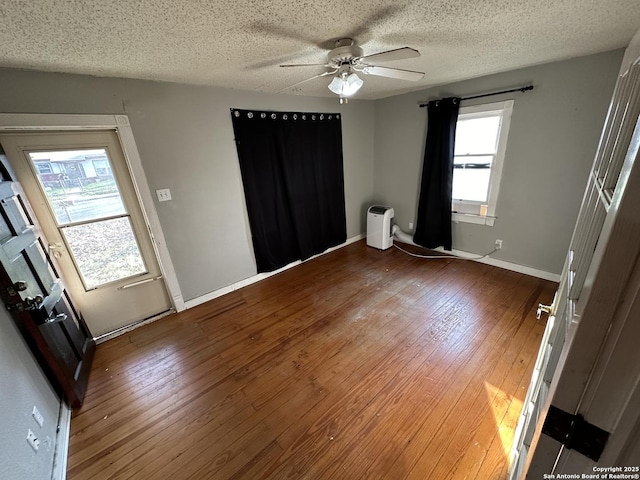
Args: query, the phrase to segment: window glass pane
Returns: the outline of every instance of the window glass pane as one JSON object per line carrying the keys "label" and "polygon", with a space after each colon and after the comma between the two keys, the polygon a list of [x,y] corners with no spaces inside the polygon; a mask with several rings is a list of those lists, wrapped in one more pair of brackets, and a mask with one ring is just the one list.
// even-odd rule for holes
{"label": "window glass pane", "polygon": [[496,115],[478,118],[465,118],[462,114],[458,120],[456,128],[455,147],[455,155],[476,154],[492,154],[496,152],[497,146],[498,135],[500,124],[500,116]]}
{"label": "window glass pane", "polygon": [[46,174],[53,173],[51,165],[47,162],[40,162],[42,163],[37,163],[36,165],[38,172],[42,174]]}
{"label": "window glass pane", "polygon": [[462,200],[485,202],[487,198],[491,170],[487,168],[482,169],[478,168],[454,168],[453,179],[453,190],[452,195],[453,199]]}
{"label": "window glass pane", "polygon": [[100,285],[147,272],[128,217],[120,218],[61,228],[87,289],[95,288]]}
{"label": "window glass pane", "polygon": [[[91,150],[79,150],[36,152],[29,153],[30,158],[34,165],[39,179],[59,225],[102,218],[126,213],[117,185],[110,166],[110,162],[105,149],[95,149]],[[50,168],[51,172],[47,173]]]}

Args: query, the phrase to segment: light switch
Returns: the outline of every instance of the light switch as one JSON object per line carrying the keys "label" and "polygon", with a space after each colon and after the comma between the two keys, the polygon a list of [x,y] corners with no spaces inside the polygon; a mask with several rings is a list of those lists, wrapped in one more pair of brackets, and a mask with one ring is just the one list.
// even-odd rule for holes
{"label": "light switch", "polygon": [[169,189],[160,189],[156,190],[157,197],[159,202],[169,201],[172,200],[171,193]]}

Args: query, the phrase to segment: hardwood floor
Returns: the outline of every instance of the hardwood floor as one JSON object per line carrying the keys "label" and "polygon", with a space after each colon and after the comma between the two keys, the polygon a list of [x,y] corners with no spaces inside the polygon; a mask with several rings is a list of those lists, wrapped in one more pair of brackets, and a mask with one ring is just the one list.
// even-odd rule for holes
{"label": "hardwood floor", "polygon": [[68,480],[95,479],[471,479],[506,479],[507,455],[545,323],[534,318],[538,303],[551,303],[556,284],[472,261],[415,259],[395,249],[382,252],[366,247],[363,240],[223,297],[148,325],[98,346],[85,402],[72,418]]}

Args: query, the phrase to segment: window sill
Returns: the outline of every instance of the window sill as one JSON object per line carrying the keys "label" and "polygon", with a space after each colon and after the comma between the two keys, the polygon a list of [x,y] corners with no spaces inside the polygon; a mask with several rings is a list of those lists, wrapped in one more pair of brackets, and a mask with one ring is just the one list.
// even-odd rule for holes
{"label": "window sill", "polygon": [[490,226],[494,226],[495,220],[496,217],[487,216],[483,216],[476,214],[472,214],[452,212],[452,221],[456,223],[469,223]]}

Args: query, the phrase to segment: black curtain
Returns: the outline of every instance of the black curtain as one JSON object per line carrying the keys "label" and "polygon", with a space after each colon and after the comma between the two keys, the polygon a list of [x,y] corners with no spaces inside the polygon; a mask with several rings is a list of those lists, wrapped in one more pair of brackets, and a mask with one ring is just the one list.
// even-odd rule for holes
{"label": "black curtain", "polygon": [[346,223],[341,128],[340,114],[285,112],[269,112],[232,109],[231,113],[258,272],[267,272],[275,270],[297,260],[303,260],[346,241]]}
{"label": "black curtain", "polygon": [[428,248],[435,248],[441,246],[446,250],[452,249],[451,213],[453,168],[455,134],[459,108],[460,98],[450,97],[440,100],[428,102],[428,115],[427,136],[424,157],[416,228],[413,239],[415,243]]}

